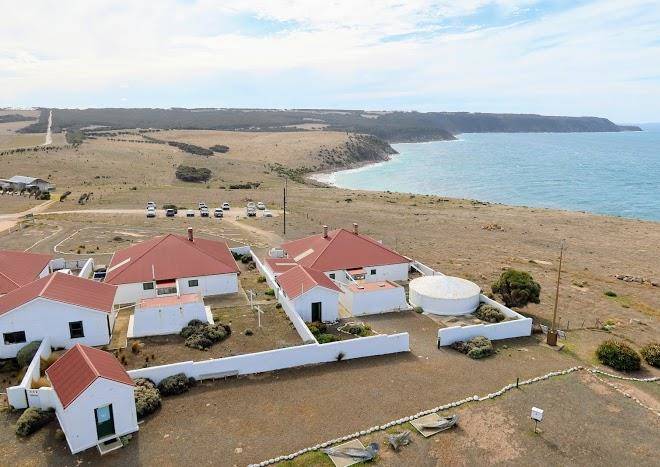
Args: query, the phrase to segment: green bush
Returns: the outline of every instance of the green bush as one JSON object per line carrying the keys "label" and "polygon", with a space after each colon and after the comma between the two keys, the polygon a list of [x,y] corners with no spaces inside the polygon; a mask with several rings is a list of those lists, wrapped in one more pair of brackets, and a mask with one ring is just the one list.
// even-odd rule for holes
{"label": "green bush", "polygon": [[213,151],[213,152],[224,153],[228,152],[229,148],[228,146],[224,145],[213,145],[215,146],[211,146],[209,149]]}
{"label": "green bush", "polygon": [[186,339],[184,344],[189,347],[201,350],[206,350],[216,343],[222,341],[231,334],[231,329],[229,326],[219,322],[212,325],[198,320],[191,320],[186,327],[181,330],[180,335]]}
{"label": "green bush", "polygon": [[321,322],[313,322],[311,323],[307,323],[307,326],[311,333],[316,337],[317,335],[325,333],[327,330],[327,326],[325,323]]}
{"label": "green bush", "polygon": [[351,325],[345,330],[351,334],[356,335],[361,337],[365,337],[369,335],[371,329],[368,325],[360,324],[353,324],[355,325]]}
{"label": "green bush", "polygon": [[325,333],[321,333],[315,336],[319,344],[334,342],[340,340],[334,335]]}
{"label": "green bush", "polygon": [[23,368],[28,366],[36,354],[38,349],[41,344],[41,341],[33,341],[22,347],[17,353],[16,359],[19,367]]}
{"label": "green bush", "polygon": [[502,311],[495,307],[491,305],[485,303],[481,303],[478,307],[474,313],[476,317],[483,321],[491,323],[497,323],[503,321],[506,317]]}
{"label": "green bush", "polygon": [[519,307],[524,306],[528,303],[539,303],[541,286],[535,281],[529,273],[512,269],[508,269],[502,273],[499,279],[492,286],[492,291],[501,295],[506,305],[510,307],[513,306]]}
{"label": "green bush", "polygon": [[240,261],[244,264],[246,264],[252,261],[253,259],[251,255],[250,254],[246,254],[241,256]]}
{"label": "green bush", "polygon": [[175,175],[177,179],[188,182],[207,182],[211,178],[212,174],[211,170],[207,168],[198,168],[190,166],[179,165],[176,170]]}
{"label": "green bush", "polygon": [[159,383],[157,387],[161,395],[165,396],[176,395],[181,394],[188,391],[192,385],[192,381],[184,373],[180,373],[165,378]]}
{"label": "green bush", "polygon": [[45,411],[33,407],[29,407],[23,412],[17,421],[15,431],[18,436],[25,437],[37,431],[55,418],[53,411]]}
{"label": "green bush", "polygon": [[660,367],[660,343],[650,343],[643,347],[640,352],[642,356],[649,365],[656,367]]}
{"label": "green bush", "polygon": [[156,411],[161,405],[161,396],[159,391],[155,384],[151,380],[143,378],[139,378],[135,380],[135,390],[134,394],[137,416],[138,420]]}
{"label": "green bush", "polygon": [[463,341],[458,341],[452,344],[450,347],[462,353],[467,354],[468,357],[475,359],[480,359],[491,355],[494,353],[494,349],[490,340],[483,336],[477,336],[465,342]]}
{"label": "green bush", "polygon": [[596,354],[600,362],[617,370],[624,371],[630,371],[639,370],[641,365],[641,358],[637,352],[624,342],[615,340],[609,340],[602,343],[597,349]]}
{"label": "green bush", "polygon": [[607,291],[603,294],[609,297],[617,297],[617,294],[614,292],[610,290]]}
{"label": "green bush", "polygon": [[269,289],[265,291],[265,295],[269,296],[273,296],[275,295],[275,291],[271,288],[269,288]]}
{"label": "green bush", "polygon": [[263,276],[259,276],[257,280],[259,283],[263,283],[266,282],[266,278]]}

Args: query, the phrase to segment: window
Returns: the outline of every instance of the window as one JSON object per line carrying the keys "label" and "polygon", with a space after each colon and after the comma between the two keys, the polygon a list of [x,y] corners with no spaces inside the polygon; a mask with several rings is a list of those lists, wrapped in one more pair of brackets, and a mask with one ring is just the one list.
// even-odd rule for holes
{"label": "window", "polygon": [[75,338],[80,338],[84,337],[83,322],[81,321],[77,321],[75,322],[69,322],[70,336],[72,339]]}
{"label": "window", "polygon": [[6,345],[22,343],[26,343],[26,338],[25,331],[16,331],[18,332],[3,333],[4,340],[4,344]]}
{"label": "window", "polygon": [[188,286],[191,287],[197,287],[198,285],[198,280],[196,279],[192,280],[188,280]]}
{"label": "window", "polygon": [[335,273],[330,273],[329,276],[329,278],[334,280],[335,278]]}
{"label": "window", "polygon": [[375,275],[376,273],[376,269],[371,269],[370,273],[371,275]]}
{"label": "window", "polygon": [[144,283],[143,284],[143,290],[153,290],[154,288],[154,283],[152,282],[146,282]]}

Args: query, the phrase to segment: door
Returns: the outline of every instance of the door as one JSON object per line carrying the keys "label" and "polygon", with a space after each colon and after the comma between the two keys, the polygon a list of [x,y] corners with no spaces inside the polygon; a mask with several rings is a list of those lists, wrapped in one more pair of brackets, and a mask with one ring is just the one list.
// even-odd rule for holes
{"label": "door", "polygon": [[311,305],[312,322],[321,322],[322,320],[322,302],[313,302]]}
{"label": "door", "polygon": [[103,439],[107,437],[115,434],[115,431],[113,413],[112,404],[101,407],[95,409],[95,413],[97,433],[97,439]]}

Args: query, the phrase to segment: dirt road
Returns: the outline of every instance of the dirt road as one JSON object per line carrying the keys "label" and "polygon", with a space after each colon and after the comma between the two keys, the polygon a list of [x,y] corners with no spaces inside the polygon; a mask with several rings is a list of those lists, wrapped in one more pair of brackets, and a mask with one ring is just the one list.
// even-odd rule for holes
{"label": "dirt road", "polygon": [[20,218],[24,217],[29,214],[37,215],[46,209],[57,200],[49,200],[39,205],[24,211],[18,213],[6,214],[0,214],[0,232],[13,228],[18,222]]}

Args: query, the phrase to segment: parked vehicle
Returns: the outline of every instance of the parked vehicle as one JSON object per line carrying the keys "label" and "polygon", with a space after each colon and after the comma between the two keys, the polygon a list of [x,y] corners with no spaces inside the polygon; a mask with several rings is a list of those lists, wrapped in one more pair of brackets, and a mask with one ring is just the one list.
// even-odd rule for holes
{"label": "parked vehicle", "polygon": [[195,217],[195,212],[192,210],[187,210],[186,215],[186,217]]}
{"label": "parked vehicle", "polygon": [[200,216],[203,217],[209,217],[209,212],[208,208],[204,207],[203,206],[200,210]]}
{"label": "parked vehicle", "polygon": [[256,209],[256,204],[253,202],[248,202],[247,204],[247,208],[252,208]]}
{"label": "parked vehicle", "polygon": [[154,218],[156,217],[156,213],[155,208],[151,207],[150,206],[147,210],[146,217],[149,218]]}
{"label": "parked vehicle", "polygon": [[201,202],[197,204],[199,205],[198,206],[199,210],[202,210],[204,208],[208,208],[208,205],[207,207],[206,203]]}
{"label": "parked vehicle", "polygon": [[147,208],[153,207],[155,210],[156,206],[156,203],[151,201],[147,203]]}
{"label": "parked vehicle", "polygon": [[224,202],[222,205],[222,209],[225,210],[230,210],[230,204],[228,202]]}
{"label": "parked vehicle", "polygon": [[263,215],[263,217],[273,217],[273,215],[271,211],[269,210],[264,210]]}
{"label": "parked vehicle", "polygon": [[222,218],[224,214],[223,209],[221,208],[218,208],[214,209],[214,217],[218,218]]}
{"label": "parked vehicle", "polygon": [[246,209],[247,216],[250,217],[256,217],[256,214],[257,212],[255,207],[249,207],[249,205]]}
{"label": "parked vehicle", "polygon": [[266,205],[262,202],[258,202],[257,205],[257,209],[260,210],[264,210],[266,209]]}
{"label": "parked vehicle", "polygon": [[176,213],[174,209],[167,209],[165,213],[166,217],[175,217]]}

